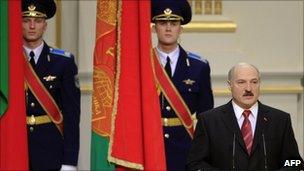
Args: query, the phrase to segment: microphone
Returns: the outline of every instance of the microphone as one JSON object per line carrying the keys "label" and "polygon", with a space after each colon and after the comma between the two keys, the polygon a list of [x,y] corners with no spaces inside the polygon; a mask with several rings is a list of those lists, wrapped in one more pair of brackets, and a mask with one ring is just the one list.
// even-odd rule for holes
{"label": "microphone", "polygon": [[[263,145],[264,159],[264,167],[265,171],[269,170],[268,169],[267,158],[267,153],[265,139],[264,132],[262,132],[262,139]],[[265,124],[267,124],[268,120],[268,118],[264,116],[263,119]]]}
{"label": "microphone", "polygon": [[233,133],[233,142],[232,155],[232,170],[235,170],[235,133]]}
{"label": "microphone", "polygon": [[262,133],[263,148],[264,154],[264,167],[265,171],[269,170],[268,169],[267,162],[267,153],[265,141],[264,133]]}

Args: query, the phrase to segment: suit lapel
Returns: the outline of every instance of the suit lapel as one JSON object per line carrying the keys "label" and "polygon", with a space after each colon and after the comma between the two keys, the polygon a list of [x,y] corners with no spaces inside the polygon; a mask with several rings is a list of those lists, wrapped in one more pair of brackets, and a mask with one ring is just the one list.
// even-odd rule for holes
{"label": "suit lapel", "polygon": [[184,80],[187,76],[188,71],[187,73],[188,68],[186,64],[187,53],[184,50],[181,46],[179,46],[180,50],[180,52],[177,63],[175,71],[173,77],[172,81],[174,82],[174,85],[179,85],[183,82],[181,81]]}
{"label": "suit lapel", "polygon": [[235,134],[236,138],[236,140],[240,145],[246,154],[247,154],[247,150],[241,133],[238,123],[236,119],[232,105],[232,101],[228,102],[223,109],[223,113],[222,118],[227,128],[230,129],[233,134]]}
{"label": "suit lapel", "polygon": [[258,144],[262,142],[262,133],[263,135],[267,126],[266,122],[267,123],[269,119],[267,116],[267,112],[269,112],[265,109],[264,105],[259,102],[258,109],[259,107],[258,111],[256,127],[254,128],[256,128],[253,141],[252,154],[254,153],[256,149]]}
{"label": "suit lapel", "polygon": [[40,55],[37,63],[36,68],[35,70],[37,74],[41,77],[45,76],[45,75],[47,72],[49,64],[48,59],[47,60],[49,53],[49,48],[47,44],[45,43],[44,42],[44,46],[42,51]]}

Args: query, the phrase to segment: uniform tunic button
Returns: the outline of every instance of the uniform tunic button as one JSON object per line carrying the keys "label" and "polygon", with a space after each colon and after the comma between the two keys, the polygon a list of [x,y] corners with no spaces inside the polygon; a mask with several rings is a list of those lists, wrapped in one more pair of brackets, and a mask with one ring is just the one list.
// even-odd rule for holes
{"label": "uniform tunic button", "polygon": [[166,110],[169,111],[171,110],[171,107],[170,106],[166,106]]}
{"label": "uniform tunic button", "polygon": [[31,133],[32,132],[34,131],[34,128],[32,126],[29,128]]}
{"label": "uniform tunic button", "polygon": [[48,87],[51,89],[54,87],[51,85]]}
{"label": "uniform tunic button", "polygon": [[187,90],[190,92],[193,90],[190,88]]}
{"label": "uniform tunic button", "polygon": [[35,107],[35,103],[32,102],[30,105],[32,106],[30,107]]}
{"label": "uniform tunic button", "polygon": [[167,133],[163,136],[165,136],[165,138],[169,138],[169,134]]}

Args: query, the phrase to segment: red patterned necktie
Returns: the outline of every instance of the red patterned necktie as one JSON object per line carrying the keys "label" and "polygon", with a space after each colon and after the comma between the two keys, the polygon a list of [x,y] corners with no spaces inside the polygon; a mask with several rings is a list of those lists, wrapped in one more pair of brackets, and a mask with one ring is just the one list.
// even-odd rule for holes
{"label": "red patterned necktie", "polygon": [[242,113],[244,117],[244,120],[242,125],[241,130],[243,137],[243,139],[245,143],[247,150],[248,154],[250,155],[252,147],[253,142],[253,138],[251,124],[249,118],[250,113],[251,115],[251,111],[249,110],[244,110],[244,112]]}

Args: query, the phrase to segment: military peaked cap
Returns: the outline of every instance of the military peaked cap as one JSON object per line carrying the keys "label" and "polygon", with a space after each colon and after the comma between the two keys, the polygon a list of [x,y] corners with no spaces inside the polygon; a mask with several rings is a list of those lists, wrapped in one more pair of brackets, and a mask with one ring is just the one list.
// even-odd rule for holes
{"label": "military peaked cap", "polygon": [[186,0],[152,0],[151,3],[151,22],[162,21],[166,20],[171,21],[181,21],[182,25],[186,24],[190,22],[192,17],[192,13],[190,5],[188,1]]}
{"label": "military peaked cap", "polygon": [[53,17],[55,15],[56,11],[56,5],[54,1],[55,0],[22,0],[22,16],[25,17],[40,17],[48,19]]}

